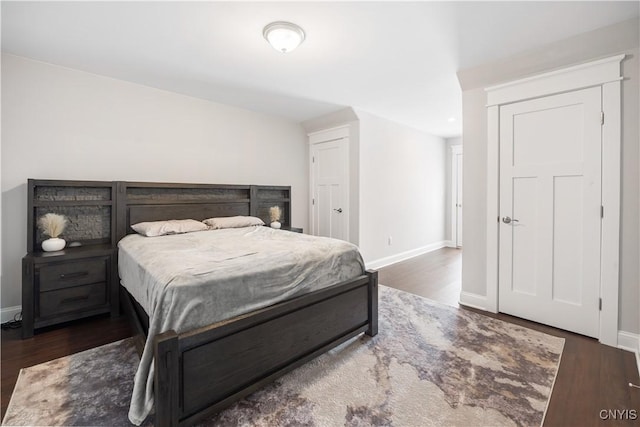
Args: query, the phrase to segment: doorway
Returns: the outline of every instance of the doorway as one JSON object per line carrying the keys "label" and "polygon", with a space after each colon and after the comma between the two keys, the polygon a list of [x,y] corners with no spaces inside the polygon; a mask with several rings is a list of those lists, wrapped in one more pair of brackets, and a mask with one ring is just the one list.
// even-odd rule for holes
{"label": "doorway", "polygon": [[[621,102],[621,62],[626,55],[618,55],[487,88],[488,149],[487,166],[486,265],[486,297],[462,291],[461,301],[495,312],[502,311],[502,301],[498,301],[502,288],[503,268],[508,268],[500,258],[503,242],[503,234],[514,236],[509,230],[515,222],[508,220],[519,219],[513,212],[502,212],[503,206],[501,187],[501,140],[504,136],[500,123],[502,110],[513,104],[592,88],[601,93],[600,110],[594,115],[585,116],[585,120],[595,121],[600,128],[601,140],[601,202],[595,214],[600,216],[600,249],[598,281],[601,285],[596,303],[599,311],[598,328],[598,338],[603,344],[617,346],[618,339],[620,206]],[[547,222],[543,229],[549,229],[553,225]],[[545,127],[547,123],[538,123],[538,127]],[[562,179],[564,184],[569,186],[569,180]],[[565,187],[558,190],[572,193]],[[556,277],[561,277],[560,272],[556,272]],[[588,262],[585,257],[580,263]],[[516,185],[525,184],[524,180]],[[584,185],[591,185],[586,180]],[[507,222],[501,220],[508,217]]]}
{"label": "doorway", "polygon": [[589,88],[510,104],[500,109],[500,205],[499,304],[501,312],[596,338],[599,334],[599,319],[601,200],[601,123],[599,116],[601,105],[601,88]]}
{"label": "doorway", "polygon": [[311,234],[318,236],[329,237],[349,241],[349,229],[348,163],[349,143],[348,130],[343,128],[316,133],[310,136],[311,216]]}
{"label": "doorway", "polygon": [[453,145],[451,148],[451,246],[458,248],[462,248],[462,243],[463,231],[462,227],[463,173],[463,150],[462,145]]}

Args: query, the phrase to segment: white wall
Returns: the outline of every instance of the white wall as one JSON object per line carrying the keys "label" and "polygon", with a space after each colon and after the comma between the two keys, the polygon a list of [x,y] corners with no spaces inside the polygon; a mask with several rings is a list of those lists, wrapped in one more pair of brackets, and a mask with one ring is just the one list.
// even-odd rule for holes
{"label": "white wall", "polygon": [[[637,261],[640,255],[638,244],[640,240],[640,188],[638,184],[640,173],[640,164],[638,160],[640,148],[640,135],[639,124],[640,110],[639,106],[640,88],[640,50],[638,48],[625,52],[631,55],[622,62],[622,73],[625,77],[622,83],[622,129],[621,166],[622,170],[621,187],[621,199],[622,207],[621,211],[620,266],[620,278],[621,286],[619,298],[620,303],[619,320],[619,328],[624,331],[639,333],[640,306],[636,303],[640,298],[640,265]],[[640,32],[638,36],[640,41]]]}
{"label": "white wall", "polygon": [[3,308],[20,305],[21,301],[21,259],[26,252],[26,182],[28,178],[49,179],[157,181],[174,182],[292,185],[292,222],[294,226],[308,228],[308,175],[306,135],[301,125],[278,117],[256,113],[211,102],[10,55],[2,54],[2,144],[1,148],[2,208],[2,253],[1,304]]}
{"label": "white wall", "polygon": [[[395,260],[404,254],[414,254],[434,246],[443,246],[445,238],[445,171],[446,145],[443,139],[373,115],[357,110],[360,121],[360,247],[367,264],[381,265],[386,260]],[[388,237],[392,237],[392,245],[388,244]]]}
{"label": "white wall", "polygon": [[[2,241],[2,201],[3,197],[0,197],[0,285],[2,278],[2,247],[5,246],[1,243]],[[9,312],[3,312],[1,308],[2,306],[2,300],[1,285],[0,287],[0,322],[3,323],[8,320],[12,319],[13,313]],[[2,150],[0,145],[0,187],[2,182]],[[2,58],[0,55],[0,81],[2,74]],[[2,86],[0,83],[0,100],[2,100]],[[2,118],[2,106],[0,101],[0,118]],[[0,144],[2,139],[0,134]]]}
{"label": "white wall", "polygon": [[639,161],[638,148],[639,140],[638,121],[639,75],[638,66],[639,20],[632,20],[607,27],[509,58],[457,73],[463,91],[464,190],[464,243],[462,284],[463,292],[481,297],[486,295],[486,228],[487,130],[486,95],[483,88],[495,84],[619,53],[625,53],[629,56],[623,61],[622,104],[622,158],[620,282],[619,329],[636,334],[640,332],[638,307],[640,274],[638,269],[639,231]]}
{"label": "white wall", "polygon": [[463,90],[463,144],[464,150],[463,173],[464,177],[463,206],[463,223],[464,243],[462,269],[462,291],[486,297],[486,284],[484,280],[486,276],[486,246],[487,176],[486,164],[487,154],[487,137],[486,95],[483,88]]}
{"label": "white wall", "polygon": [[[447,153],[445,139],[381,118],[357,109],[347,108],[338,112],[304,122],[304,127],[309,133],[349,124],[350,140],[350,241],[358,245],[369,268],[377,268],[443,246],[445,242],[445,237],[447,186],[446,165]],[[388,244],[388,237],[392,237],[392,245]]]}

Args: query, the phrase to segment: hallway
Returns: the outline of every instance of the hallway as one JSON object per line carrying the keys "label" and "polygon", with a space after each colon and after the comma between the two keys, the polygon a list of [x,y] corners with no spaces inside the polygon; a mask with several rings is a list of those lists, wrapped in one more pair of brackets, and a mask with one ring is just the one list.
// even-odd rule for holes
{"label": "hallway", "polygon": [[457,307],[461,288],[462,249],[456,248],[443,248],[379,269],[379,283],[434,300],[445,304]]}

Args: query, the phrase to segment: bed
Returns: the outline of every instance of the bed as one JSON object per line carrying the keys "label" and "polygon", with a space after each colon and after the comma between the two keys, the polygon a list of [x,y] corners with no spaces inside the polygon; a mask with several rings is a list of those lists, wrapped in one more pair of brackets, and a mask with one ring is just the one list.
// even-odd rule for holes
{"label": "bed", "polygon": [[[362,260],[357,268],[351,268],[346,259],[335,256],[327,261],[330,269],[345,270],[339,275],[316,274],[304,290],[288,288],[275,289],[270,278],[274,272],[254,273],[271,293],[259,297],[259,305],[253,300],[222,318],[213,316],[210,323],[189,328],[189,322],[178,322],[175,329],[158,328],[147,314],[151,304],[142,291],[133,291],[137,298],[121,286],[122,303],[144,337],[148,358],[153,357],[152,395],[155,408],[155,425],[162,426],[190,425],[213,414],[298,366],[361,333],[373,336],[377,334],[377,272],[363,270]],[[171,245],[191,247],[221,242],[222,237],[231,239],[232,249],[226,249],[219,261],[238,263],[245,258],[268,267],[269,262],[256,262],[259,256],[254,251],[264,241],[279,241],[293,248],[293,253],[301,253],[304,246],[312,247],[312,236],[261,227],[196,232],[186,237],[170,236],[165,245],[160,238],[148,238],[135,235],[130,226],[139,222],[189,218],[200,221],[207,218],[249,215],[266,218],[269,206],[279,205],[283,212],[283,227],[290,226],[290,187],[144,183],[118,182],[117,221],[118,239],[126,246],[147,245],[140,239],[152,239],[165,249]],[[290,270],[301,263],[300,258],[274,262],[275,269]],[[206,275],[212,271],[197,260],[190,270]],[[241,239],[251,239],[249,251],[232,245]],[[126,282],[144,281],[142,273],[129,273]],[[121,249],[122,265],[136,264]],[[293,273],[300,276],[312,275],[320,265],[310,265],[307,273]],[[319,276],[328,277],[323,284]],[[185,238],[189,243],[176,243]],[[189,312],[183,308],[176,312]]]}

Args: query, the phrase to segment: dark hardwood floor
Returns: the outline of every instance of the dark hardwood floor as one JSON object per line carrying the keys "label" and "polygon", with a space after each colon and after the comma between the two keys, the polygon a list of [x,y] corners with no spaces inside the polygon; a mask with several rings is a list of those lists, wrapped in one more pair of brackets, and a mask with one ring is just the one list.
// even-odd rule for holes
{"label": "dark hardwood floor", "polygon": [[458,307],[459,296],[461,287],[462,249],[446,248],[435,251],[379,269],[379,283],[450,305]]}
{"label": "dark hardwood floor", "polygon": [[1,330],[1,385],[0,392],[2,417],[4,417],[20,369],[93,348],[131,336],[132,332],[129,322],[125,316],[112,319],[107,314],[89,319],[80,320],[63,325],[42,330],[33,337],[25,340],[21,339],[21,329]]}
{"label": "dark hardwood floor", "polygon": [[[565,338],[565,347],[545,420],[544,426],[640,425],[640,389],[628,387],[629,382],[640,384],[634,357],[631,353],[599,344],[596,340],[502,314],[487,314],[492,317]],[[2,417],[5,412],[20,369],[95,347],[130,336],[132,331],[125,317],[113,319],[105,316],[75,322],[40,332],[32,338],[25,340],[20,339],[20,330],[3,330],[1,338],[1,393]],[[379,282],[384,285],[393,287],[457,307],[461,270],[461,250],[446,248],[380,269]],[[601,420],[600,415],[601,410],[635,411],[636,420]],[[465,310],[479,311],[461,307]]]}
{"label": "dark hardwood floor", "polygon": [[[585,426],[640,425],[640,389],[630,387],[629,383],[640,384],[634,353],[599,344],[597,340],[504,314],[492,314],[461,306],[459,308],[476,312],[498,319],[564,338],[565,345],[558,373],[543,426]],[[461,283],[461,249],[444,248],[439,250],[382,268],[379,272],[379,283],[432,299],[450,305],[457,306]],[[601,411],[617,410],[618,420],[601,420]],[[611,419],[610,413],[602,413]]]}

